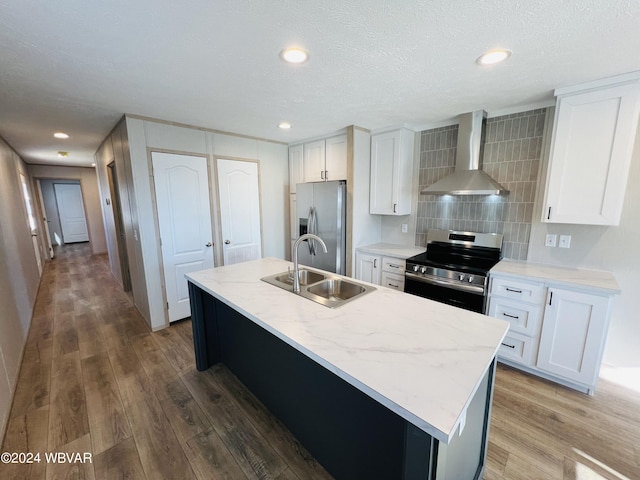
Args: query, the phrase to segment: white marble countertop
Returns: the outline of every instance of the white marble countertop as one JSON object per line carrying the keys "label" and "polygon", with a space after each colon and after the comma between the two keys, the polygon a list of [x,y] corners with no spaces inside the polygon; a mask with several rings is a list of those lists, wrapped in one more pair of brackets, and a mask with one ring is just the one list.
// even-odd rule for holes
{"label": "white marble countertop", "polygon": [[612,294],[620,294],[621,290],[613,274],[606,271],[595,270],[572,267],[541,264],[507,259],[503,259],[491,269],[490,273],[498,273],[504,275],[516,277],[524,276],[544,281],[550,285],[580,287],[599,293]]}
{"label": "white marble countertop", "polygon": [[377,243],[374,244],[357,247],[357,250],[374,254],[383,255],[404,259],[426,252],[426,247],[412,246],[384,243]]}
{"label": "white marble countertop", "polygon": [[239,312],[427,433],[446,443],[453,437],[479,384],[490,365],[508,329],[507,322],[379,286],[375,291],[335,309],[331,309],[261,281],[262,277],[286,271],[292,264],[274,257],[196,272],[185,276],[193,283]]}

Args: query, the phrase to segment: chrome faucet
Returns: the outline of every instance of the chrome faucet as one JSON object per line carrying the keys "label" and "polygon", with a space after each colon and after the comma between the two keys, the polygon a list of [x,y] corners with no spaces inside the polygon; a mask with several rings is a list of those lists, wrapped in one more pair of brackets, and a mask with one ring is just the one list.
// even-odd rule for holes
{"label": "chrome faucet", "polygon": [[312,234],[303,234],[296,240],[292,248],[292,257],[294,266],[293,277],[293,293],[299,293],[300,291],[299,264],[298,266],[298,248],[302,241],[306,239],[315,240],[319,241],[322,246],[325,253],[327,253],[327,249],[326,245],[322,239],[316,235]]}

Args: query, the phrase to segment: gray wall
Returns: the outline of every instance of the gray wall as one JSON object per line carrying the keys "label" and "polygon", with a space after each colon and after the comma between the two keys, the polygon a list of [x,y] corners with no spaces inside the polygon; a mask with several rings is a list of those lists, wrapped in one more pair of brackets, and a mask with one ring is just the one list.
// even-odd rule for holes
{"label": "gray wall", "polygon": [[[418,200],[418,209],[415,241],[417,245],[426,246],[426,234],[429,229],[448,229],[504,234],[504,258],[526,260],[532,220],[545,119],[545,108],[492,118],[487,120],[485,148],[483,158],[483,170],[511,191],[507,196],[457,196],[421,195]],[[454,171],[458,126],[454,125],[421,132],[419,182],[421,190]]]}
{"label": "gray wall", "polygon": [[20,157],[0,137],[0,330],[0,432],[3,436],[17,380],[23,352],[32,316],[34,304],[40,279],[25,207],[22,195],[19,175],[20,171],[29,179],[26,166]]}

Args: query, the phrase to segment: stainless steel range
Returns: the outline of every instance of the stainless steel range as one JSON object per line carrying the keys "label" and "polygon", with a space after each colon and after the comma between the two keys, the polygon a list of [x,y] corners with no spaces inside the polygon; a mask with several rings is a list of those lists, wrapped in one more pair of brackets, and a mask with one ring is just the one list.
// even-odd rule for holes
{"label": "stainless steel range", "polygon": [[503,234],[466,232],[443,230],[429,230],[427,234],[427,243],[426,252],[407,259],[405,277],[405,292],[481,313],[485,311],[488,286],[488,272],[502,257]]}

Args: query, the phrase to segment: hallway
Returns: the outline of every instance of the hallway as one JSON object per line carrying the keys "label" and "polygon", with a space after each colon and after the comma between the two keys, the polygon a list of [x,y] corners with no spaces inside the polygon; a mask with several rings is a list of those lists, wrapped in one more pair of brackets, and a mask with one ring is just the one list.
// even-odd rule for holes
{"label": "hallway", "polygon": [[[88,244],[72,244],[58,249],[56,259],[47,263],[43,275],[2,452],[40,452],[40,463],[0,465],[0,478],[32,479],[71,478],[105,479],[274,478],[330,478],[280,423],[276,421],[224,367],[214,368],[203,374],[195,370],[190,321],[183,321],[152,334],[128,297],[111,277],[106,255],[91,256]],[[45,452],[92,453],[92,463],[58,464],[45,462]]]}

